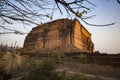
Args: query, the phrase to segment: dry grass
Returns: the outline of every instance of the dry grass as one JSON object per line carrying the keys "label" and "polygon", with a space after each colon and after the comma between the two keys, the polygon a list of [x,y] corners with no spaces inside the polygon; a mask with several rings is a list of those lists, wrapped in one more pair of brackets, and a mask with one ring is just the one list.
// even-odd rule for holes
{"label": "dry grass", "polygon": [[0,66],[2,69],[4,71],[9,74],[13,73],[16,69],[17,70],[18,67],[20,67],[22,61],[21,60],[21,56],[17,55],[19,54],[12,53],[8,51],[7,52],[5,55],[4,54],[1,60],[0,61]]}
{"label": "dry grass", "polygon": [[111,66],[104,65],[92,64],[84,64],[76,62],[65,62],[59,66],[59,70],[60,69],[68,71],[71,71],[80,73],[91,74],[97,76],[109,77],[113,78],[120,79],[120,68]]}
{"label": "dry grass", "polygon": [[[62,62],[59,66],[58,64],[58,69],[65,70],[66,71],[70,71],[78,73],[88,74],[96,76],[95,79],[92,80],[103,80],[105,79],[100,79],[100,76],[105,77],[109,77],[107,78],[111,77],[109,78],[114,78],[119,80],[120,78],[120,68],[118,67],[116,67],[105,65],[92,64],[88,63],[84,64],[79,62],[75,62],[74,60],[70,60],[66,59],[68,60],[63,61],[63,64]],[[35,58],[32,59],[39,61],[37,62],[41,61],[41,59]],[[24,63],[23,67],[25,68],[26,63],[25,65]],[[25,70],[24,68],[23,72]],[[26,68],[27,70],[27,67]]]}
{"label": "dry grass", "polygon": [[[74,61],[70,60],[67,59],[67,61],[62,61],[64,62],[58,65],[58,69],[63,70],[68,72],[72,72],[81,73],[84,75],[85,74],[90,74],[87,76],[91,75],[93,76],[94,74],[94,78],[89,79],[92,80],[120,80],[120,69],[119,67],[115,67],[106,65],[90,64],[88,63],[84,64],[79,62],[76,62],[73,60]],[[28,68],[29,63],[28,65],[29,60],[25,58],[25,60],[23,64],[22,63],[22,67],[19,71],[18,69],[18,73],[17,77],[25,75],[26,71]],[[38,61],[38,62],[42,60],[41,59],[34,57],[33,60]]]}

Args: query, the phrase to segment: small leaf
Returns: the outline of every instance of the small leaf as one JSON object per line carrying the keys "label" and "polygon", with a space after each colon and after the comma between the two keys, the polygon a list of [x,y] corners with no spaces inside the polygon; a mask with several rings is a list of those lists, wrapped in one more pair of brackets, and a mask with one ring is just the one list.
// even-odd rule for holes
{"label": "small leaf", "polygon": [[88,11],[84,10],[83,9],[82,14],[87,14],[87,12]]}
{"label": "small leaf", "polygon": [[51,20],[52,20],[52,16],[46,15],[46,17],[50,19]]}
{"label": "small leaf", "polygon": [[75,12],[78,14],[79,14],[79,11]]}
{"label": "small leaf", "polygon": [[24,35],[25,34],[19,31],[14,31],[15,35],[16,34]]}
{"label": "small leaf", "polygon": [[52,20],[52,16],[50,16],[50,20]]}
{"label": "small leaf", "polygon": [[79,17],[82,17],[82,13],[79,13]]}
{"label": "small leaf", "polygon": [[[7,23],[10,24],[11,24],[13,23],[7,20],[3,20]],[[5,23],[4,22],[4,24],[5,24]]]}

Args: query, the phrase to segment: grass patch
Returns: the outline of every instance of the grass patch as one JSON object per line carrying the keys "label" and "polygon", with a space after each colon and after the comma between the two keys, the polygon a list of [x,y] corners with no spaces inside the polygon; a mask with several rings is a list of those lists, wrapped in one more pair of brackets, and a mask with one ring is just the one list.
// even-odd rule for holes
{"label": "grass patch", "polygon": [[2,50],[0,54],[3,56],[0,58],[0,80],[6,80],[10,79],[13,75],[15,75],[17,70],[20,68],[22,61],[22,57],[18,54],[15,52],[3,51]]}

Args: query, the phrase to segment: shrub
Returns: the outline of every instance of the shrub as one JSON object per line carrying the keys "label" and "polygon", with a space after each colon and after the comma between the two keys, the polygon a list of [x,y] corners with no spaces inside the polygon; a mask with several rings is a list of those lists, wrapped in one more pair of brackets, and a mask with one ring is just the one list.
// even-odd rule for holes
{"label": "shrub", "polygon": [[55,72],[56,67],[56,63],[51,59],[49,59],[42,62],[38,63],[35,62],[31,63],[28,71],[26,76],[22,79],[20,80],[60,80],[58,79],[59,75],[58,77],[56,70]]}
{"label": "shrub", "polygon": [[76,73],[76,74],[71,75],[69,78],[69,80],[88,80],[90,79],[86,76],[82,75]]}
{"label": "shrub", "polygon": [[60,62],[62,62],[63,57],[63,55],[64,57],[63,52],[51,52],[51,56],[49,56],[55,60],[55,61],[59,63]]}
{"label": "shrub", "polygon": [[79,61],[82,63],[87,63],[88,61],[88,59],[86,55],[84,54],[80,54],[79,57]]}

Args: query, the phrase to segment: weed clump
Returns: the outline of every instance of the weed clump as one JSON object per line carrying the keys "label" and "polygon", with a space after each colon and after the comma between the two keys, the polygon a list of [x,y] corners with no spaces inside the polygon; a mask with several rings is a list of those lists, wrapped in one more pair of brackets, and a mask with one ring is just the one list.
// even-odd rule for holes
{"label": "weed clump", "polygon": [[79,57],[79,61],[82,63],[87,63],[89,60],[85,54],[80,54]]}
{"label": "weed clump", "polygon": [[0,53],[2,56],[0,59],[0,80],[9,80],[16,72],[18,68],[20,68],[22,61],[21,56],[18,54],[14,52],[5,51],[1,51],[1,53]]}

